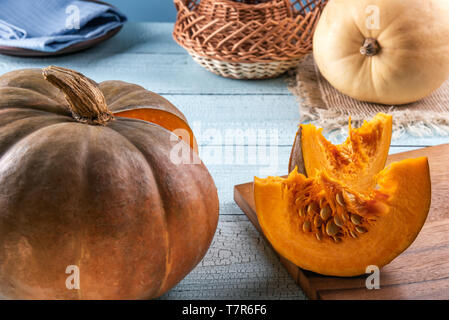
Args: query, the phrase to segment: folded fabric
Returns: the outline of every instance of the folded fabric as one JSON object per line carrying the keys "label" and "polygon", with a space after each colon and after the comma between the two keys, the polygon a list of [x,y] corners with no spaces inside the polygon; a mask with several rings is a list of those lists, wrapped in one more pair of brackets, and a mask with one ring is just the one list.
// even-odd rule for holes
{"label": "folded fabric", "polygon": [[117,9],[107,5],[90,1],[58,0],[13,0],[11,1],[0,1],[0,46],[9,46],[47,52],[55,52],[72,45],[80,42],[100,37],[126,22],[126,16]]}

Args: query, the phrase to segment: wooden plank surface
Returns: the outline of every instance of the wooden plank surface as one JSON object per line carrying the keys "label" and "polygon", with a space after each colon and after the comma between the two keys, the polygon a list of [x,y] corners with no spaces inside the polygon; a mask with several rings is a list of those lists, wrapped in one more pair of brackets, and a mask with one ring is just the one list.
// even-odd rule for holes
{"label": "wooden plank surface", "polygon": [[226,215],[220,217],[218,228],[212,244],[206,256],[194,270],[179,284],[165,295],[161,299],[305,299],[304,295],[279,262],[277,257],[257,231],[244,215]]}
{"label": "wooden plank surface", "polygon": [[[314,299],[449,299],[449,236],[449,203],[446,198],[449,193],[449,144],[437,146],[404,152],[389,156],[388,162],[423,156],[428,156],[432,183],[432,202],[429,215],[423,228],[414,243],[402,254],[381,270],[380,281],[380,290],[367,290],[365,285],[366,276],[345,278],[322,276],[315,273],[300,269],[286,259],[280,259],[293,278],[303,289],[309,298]],[[262,232],[258,223],[255,209],[253,189],[253,182],[235,186],[234,198],[237,203],[260,232]]]}
{"label": "wooden plank surface", "polygon": [[[243,299],[304,299],[304,294],[287,273],[267,243],[251,224],[233,200],[233,185],[252,180],[254,175],[283,174],[287,168],[289,152],[300,116],[296,99],[287,89],[285,77],[273,80],[245,81],[227,79],[211,74],[193,61],[187,53],[172,40],[173,23],[127,23],[117,36],[92,49],[64,57],[29,59],[0,56],[0,74],[19,68],[39,68],[53,64],[77,69],[97,81],[116,79],[132,82],[163,95],[177,106],[187,117],[199,142],[200,154],[212,175],[218,188],[220,200],[220,216],[219,225],[212,245],[204,260],[180,283],[162,298],[167,299],[224,299],[228,298]],[[255,162],[245,157],[242,162],[232,161],[226,164],[225,155],[235,155],[240,146],[245,154],[252,153],[261,142],[225,140],[218,142],[206,134],[212,129],[224,136],[227,130],[236,129],[264,130],[275,133],[277,141],[269,146],[275,148],[276,162],[271,164],[277,169],[269,168],[263,159],[258,157]],[[410,150],[425,145],[435,145],[449,141],[448,136],[420,137],[405,135],[393,141],[391,152]],[[222,155],[219,161],[212,155],[214,150],[222,150]]]}

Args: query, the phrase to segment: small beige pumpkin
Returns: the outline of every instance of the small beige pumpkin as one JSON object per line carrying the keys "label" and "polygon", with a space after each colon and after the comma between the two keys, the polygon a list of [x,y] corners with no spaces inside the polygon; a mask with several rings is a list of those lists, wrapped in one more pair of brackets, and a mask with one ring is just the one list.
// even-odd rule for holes
{"label": "small beige pumpkin", "polygon": [[426,96],[439,87],[449,76],[449,1],[445,0],[332,0],[327,5],[317,26],[314,36],[314,58],[321,73],[336,89],[349,96],[359,100],[385,104],[402,104],[414,102]]}

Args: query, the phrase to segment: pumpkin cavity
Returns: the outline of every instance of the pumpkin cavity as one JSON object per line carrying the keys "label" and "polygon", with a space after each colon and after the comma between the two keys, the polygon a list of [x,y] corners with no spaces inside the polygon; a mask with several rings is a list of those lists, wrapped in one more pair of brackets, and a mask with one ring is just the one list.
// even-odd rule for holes
{"label": "pumpkin cavity", "polygon": [[387,213],[388,208],[383,202],[388,196],[378,189],[367,196],[357,192],[332,179],[325,172],[321,172],[317,178],[307,178],[295,170],[282,182],[285,197],[289,202],[289,209],[293,220],[297,221],[297,231],[307,233],[318,241],[328,240],[338,243],[343,241],[356,239],[361,235],[367,233],[372,225],[380,215]]}

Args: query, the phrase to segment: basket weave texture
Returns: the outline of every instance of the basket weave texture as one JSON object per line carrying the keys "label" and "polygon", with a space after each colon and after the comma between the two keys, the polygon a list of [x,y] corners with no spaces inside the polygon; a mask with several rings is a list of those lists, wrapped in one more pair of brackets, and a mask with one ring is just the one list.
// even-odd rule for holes
{"label": "basket weave texture", "polygon": [[275,77],[296,66],[301,58],[312,50],[312,44],[313,32],[322,10],[327,0],[200,0],[174,0],[178,13],[173,34],[175,41],[189,52],[195,61],[217,74],[227,77],[242,79],[266,78]]}

